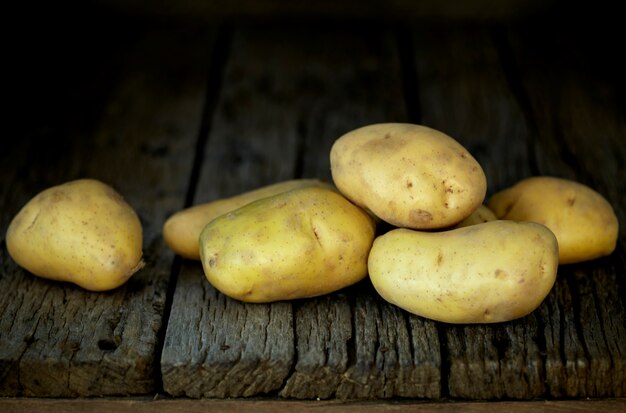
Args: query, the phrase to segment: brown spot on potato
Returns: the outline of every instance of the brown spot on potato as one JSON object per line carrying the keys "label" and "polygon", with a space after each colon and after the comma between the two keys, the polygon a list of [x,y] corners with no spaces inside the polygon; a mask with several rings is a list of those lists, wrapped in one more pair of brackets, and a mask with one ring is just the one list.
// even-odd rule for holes
{"label": "brown spot on potato", "polygon": [[50,197],[50,203],[55,203],[60,202],[66,198],[68,198],[64,192],[60,190],[55,190],[51,192]]}
{"label": "brown spot on potato", "polygon": [[442,180],[442,184],[446,193],[453,193],[454,191],[451,185],[447,185],[447,180],[443,179],[445,180]]}
{"label": "brown spot on potato", "polygon": [[576,201],[576,197],[574,196],[572,197],[567,199],[567,203],[569,206],[573,206],[574,205]]}
{"label": "brown spot on potato", "polygon": [[436,262],[437,266],[440,266],[442,264],[443,260],[443,256],[441,252],[442,251],[440,251],[437,256]]}
{"label": "brown spot on potato", "polygon": [[410,221],[416,223],[427,223],[431,221],[432,221],[433,217],[431,213],[427,211],[420,209],[415,209],[410,211],[409,216]]}
{"label": "brown spot on potato", "polygon": [[508,275],[506,272],[500,269],[497,269],[495,272],[495,278],[499,279],[503,279],[507,277]]}
{"label": "brown spot on potato", "polygon": [[216,256],[209,258],[208,264],[210,268],[214,268],[216,266],[217,262],[217,256]]}
{"label": "brown spot on potato", "polygon": [[411,181],[407,181],[406,183],[406,187],[408,188],[412,188],[413,187],[413,183]]}

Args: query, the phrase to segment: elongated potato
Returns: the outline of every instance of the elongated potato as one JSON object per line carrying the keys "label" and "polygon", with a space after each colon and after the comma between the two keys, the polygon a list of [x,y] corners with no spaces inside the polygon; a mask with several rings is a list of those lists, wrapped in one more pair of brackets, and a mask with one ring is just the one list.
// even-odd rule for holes
{"label": "elongated potato", "polygon": [[555,281],[558,267],[558,248],[555,236],[544,226],[536,223],[505,221],[491,221],[485,223],[442,232],[423,232],[406,229],[395,229],[375,239],[368,261],[370,278],[378,293],[386,300],[412,313],[428,318],[450,323],[492,323],[512,320],[526,315],[539,306],[551,289]]}
{"label": "elongated potato", "polygon": [[495,194],[490,198],[488,205],[500,219],[537,222],[547,226],[556,236],[559,243],[559,264],[569,264],[590,260],[611,254],[615,250],[619,228],[618,220],[610,203],[600,194],[587,186],[577,182],[561,178],[541,176],[524,179],[513,186]]}
{"label": "elongated potato", "polygon": [[166,243],[175,253],[189,259],[200,260],[199,245],[199,237],[202,230],[208,223],[219,216],[236,209],[256,200],[271,196],[297,188],[310,186],[331,187],[330,185],[319,180],[313,179],[295,179],[266,186],[234,196],[190,207],[177,212],[167,219],[163,226],[163,236]]}
{"label": "elongated potato", "polygon": [[248,302],[268,302],[316,296],[332,292],[363,279],[367,273],[367,257],[373,241],[375,229],[373,218],[360,208],[351,203],[335,191],[316,187],[296,189],[256,201],[219,217],[209,223],[203,230],[200,237],[200,249],[203,268],[208,281],[221,292],[233,298]]}
{"label": "elongated potato", "polygon": [[135,212],[113,188],[99,181],[91,179],[82,179],[49,188],[38,194],[21,209],[9,225],[6,238],[8,252],[17,264],[38,276],[54,280],[72,282],[88,290],[97,291],[109,290],[118,287],[143,266],[142,255],[142,229],[140,221]]}
{"label": "elongated potato", "polygon": [[480,165],[460,143],[441,132],[424,126],[404,123],[381,123],[362,127],[349,132],[337,139],[333,145],[330,155],[331,170],[334,183],[345,196],[356,204],[370,211],[381,219],[395,226],[417,229],[433,229],[450,227],[465,219],[482,204],[486,191],[486,177]]}

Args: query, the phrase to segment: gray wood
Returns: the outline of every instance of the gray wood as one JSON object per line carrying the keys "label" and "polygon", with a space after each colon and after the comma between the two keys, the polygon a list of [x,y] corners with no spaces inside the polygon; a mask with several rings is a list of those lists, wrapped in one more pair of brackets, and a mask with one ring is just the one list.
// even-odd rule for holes
{"label": "gray wood", "polygon": [[184,265],[178,280],[161,361],[164,391],[176,396],[199,397],[245,397],[271,392],[280,386],[291,365],[293,354],[293,334],[290,302],[282,302],[269,305],[248,304],[233,300],[215,290],[207,281],[199,264],[189,262]]}
{"label": "gray wood", "polygon": [[[295,352],[292,303],[248,304],[226,298],[208,283],[199,263],[185,263],[179,274],[161,362],[164,390],[175,396],[184,395],[191,397],[233,397],[259,395],[279,390],[292,367]],[[298,154],[297,113],[289,110],[289,97],[294,98],[292,79],[283,72],[297,69],[282,63],[279,52],[285,40],[262,32],[238,30],[232,34],[229,57],[224,68],[222,85],[207,142],[204,148],[204,158],[193,203],[198,204],[294,177]],[[195,330],[186,327],[194,321]]]}
{"label": "gray wood", "polygon": [[94,413],[120,412],[149,413],[156,411],[167,413],[201,413],[222,412],[243,413],[247,412],[268,413],[280,413],[287,412],[296,413],[319,412],[346,413],[409,413],[413,412],[444,413],[495,413],[504,411],[508,413],[566,413],[580,411],[591,413],[622,413],[626,408],[626,399],[586,400],[555,400],[519,401],[460,401],[428,402],[412,400],[369,402],[313,401],[297,401],[266,399],[237,400],[207,399],[196,400],[184,399],[157,399],[128,398],[124,399],[0,399],[0,410],[7,413],[37,412],[44,413],[60,412],[67,413],[81,413],[87,411]]}
{"label": "gray wood", "polygon": [[[438,128],[459,140],[475,155],[487,173],[489,195],[531,174],[552,174],[579,180],[601,191],[615,207],[621,222],[626,221],[626,124],[623,116],[624,58],[608,52],[615,44],[563,34],[538,25],[508,32],[486,28],[412,25],[408,31],[365,25],[237,25],[219,45],[225,55],[210,63],[214,34],[210,27],[149,27],[132,18],[118,28],[112,40],[101,33],[90,54],[75,54],[81,43],[64,45],[57,64],[35,76],[34,62],[54,62],[55,52],[43,50],[70,39],[60,36],[43,41],[23,78],[34,77],[24,96],[40,91],[39,99],[18,98],[15,105],[26,111],[13,120],[10,130],[16,137],[0,151],[0,163],[5,167],[0,178],[0,288],[7,293],[0,298],[0,395],[60,397],[153,394],[162,389],[174,396],[222,398],[256,396],[273,398],[359,400],[408,398],[499,399],[622,397],[626,394],[625,230],[622,224],[618,249],[613,256],[583,264],[560,267],[556,286],[538,310],[520,320],[494,325],[446,325],[408,314],[378,297],[368,280],[324,297],[263,305],[246,304],[225,297],[207,282],[199,263],[176,259],[163,244],[160,233],[165,217],[184,206],[188,192],[197,204],[294,177],[330,179],[328,151],[336,137],[366,123],[409,120]],[[19,268],[9,259],[3,237],[10,219],[29,198],[47,186],[84,176],[99,178],[114,185],[138,211],[143,223],[146,267],[121,288],[107,293],[88,293],[75,286],[37,279]],[[250,403],[186,400],[76,401],[0,400],[0,410],[112,408],[140,410],[230,409],[368,409],[386,411],[422,407],[403,403],[311,403],[259,400]],[[465,410],[520,409],[616,408],[609,400],[606,404],[467,404]],[[200,170],[192,171],[198,135],[204,120],[201,138]],[[433,405],[438,410],[459,409],[458,403]],[[173,268],[176,292],[168,290]],[[100,33],[101,26],[82,33]],[[162,323],[169,311],[167,331]]]}
{"label": "gray wood", "polygon": [[[156,391],[155,359],[173,256],[164,246],[159,231],[168,211],[181,207],[188,182],[191,156],[199,125],[208,55],[204,50],[212,35],[203,29],[193,32],[119,25],[113,39],[100,37],[100,43],[84,40],[100,54],[97,59],[68,44],[68,66],[59,69],[61,79],[44,79],[49,82],[67,81],[70,89],[53,98],[43,94],[43,102],[54,99],[58,105],[30,113],[39,123],[23,129],[8,153],[4,153],[5,166],[18,172],[2,176],[2,237],[11,217],[27,200],[45,187],[81,177],[99,178],[115,187],[138,212],[144,229],[144,257],[147,265],[123,286],[111,292],[91,293],[69,284],[57,283],[36,278],[16,266],[9,258],[3,241],[0,256],[1,260],[0,289],[11,292],[0,297],[0,394],[61,397],[142,394]],[[85,30],[84,36],[96,36],[103,27],[96,26]]]}
{"label": "gray wood", "polygon": [[[565,39],[562,33],[541,28],[545,35],[540,38],[527,31],[512,31],[510,35],[514,56],[519,65],[520,79],[527,91],[528,111],[537,126],[538,138],[536,145],[537,165],[542,174],[561,176],[587,184],[605,196],[613,206],[621,224],[626,218],[626,189],[624,163],[626,159],[626,123],[620,101],[620,78],[614,75],[626,67],[623,57],[594,50],[607,51],[616,40],[599,35],[587,39],[578,35]],[[624,308],[626,261],[625,257],[626,233],[621,225],[617,250],[609,257],[574,266],[562,266],[559,283],[567,282],[562,288],[565,293],[557,303],[558,309],[548,314],[544,322],[547,330],[554,328],[558,331],[547,331],[546,335],[554,339],[547,360],[550,394],[555,396],[620,397],[626,395],[626,314]],[[559,327],[568,333],[559,332]]]}
{"label": "gray wood", "polygon": [[297,349],[294,369],[285,382],[284,386],[281,390],[280,395],[287,398],[312,399],[325,399],[334,397],[341,378],[345,372],[349,361],[348,349],[352,335],[352,320],[349,299],[345,293],[337,293],[314,299],[306,300],[296,307],[295,314]]}
{"label": "gray wood", "polygon": [[434,322],[409,315],[402,310],[386,302],[371,289],[367,289],[363,292],[356,295],[354,311],[354,359],[339,386],[337,390],[337,397],[341,399],[381,399],[393,397],[409,397],[438,398],[441,394],[440,383],[441,377],[438,333]]}
{"label": "gray wood", "polygon": [[[494,42],[489,31],[484,29],[435,28],[415,31],[415,55],[418,81],[422,123],[443,131],[458,140],[475,156],[484,169],[488,184],[488,195],[513,183],[531,173],[530,155],[528,151],[530,131],[523,112],[512,93]],[[492,325],[466,326],[441,326],[444,332],[447,364],[442,374],[447,378],[447,390],[452,397],[476,399],[509,398],[534,398],[544,394],[544,369],[537,323],[533,314],[515,322]]]}
{"label": "gray wood", "polygon": [[[279,30],[259,27],[234,32],[232,51],[225,70],[224,85],[206,150],[202,175],[197,192],[198,202],[230,194],[295,175],[330,180],[329,155],[331,144],[342,134],[366,123],[405,119],[398,62],[392,36],[381,37],[360,32],[332,29],[322,34],[315,30],[290,27]],[[340,295],[296,302],[293,313],[284,305],[280,311],[274,311],[278,304],[253,306],[259,313],[245,313],[260,328],[271,319],[262,315],[272,310],[273,317],[285,317],[276,325],[296,327],[267,336],[275,341],[259,345],[256,332],[237,334],[253,348],[278,348],[272,354],[276,369],[261,369],[262,378],[256,386],[240,387],[244,377],[224,374],[220,369],[226,364],[224,352],[211,352],[215,341],[209,331],[210,340],[187,351],[184,342],[196,340],[176,328],[212,306],[205,298],[175,301],[162,362],[165,388],[170,394],[194,397],[252,395],[278,390],[283,398],[326,398],[336,396],[342,398],[362,398],[404,396],[439,396],[437,335],[432,323],[413,323],[409,329],[403,316],[385,303],[381,303],[384,329],[370,331],[366,324],[372,320],[357,319],[352,327],[350,300]],[[398,347],[400,361],[374,366],[375,374],[389,384],[382,390],[368,384],[370,373],[362,368],[385,351],[386,346]],[[184,265],[176,295],[183,294],[180,286],[191,276]],[[193,385],[187,382],[201,369],[210,373]],[[229,300],[226,315],[246,305]],[[352,340],[353,327],[365,334],[363,341]],[[230,358],[231,368],[238,371],[241,362]],[[412,350],[411,341],[428,343]],[[400,340],[395,337],[396,328],[405,331]],[[219,170],[230,166],[230,174],[220,175]],[[264,355],[259,353],[258,360],[268,363]],[[419,379],[428,383],[412,386]],[[225,390],[215,388],[218,380]],[[355,360],[350,360],[350,352],[356,353]],[[357,301],[367,301],[368,297],[359,297]],[[239,323],[240,330],[248,323]]]}
{"label": "gray wood", "polygon": [[[413,324],[408,328],[408,322],[387,304],[381,301],[379,305],[386,310],[372,316],[379,316],[385,328],[369,328],[370,319],[353,316],[375,293],[370,287],[366,295],[358,294],[358,288],[345,289],[345,294],[356,299],[346,299],[343,294],[334,299],[306,300],[296,311],[296,339],[297,357],[293,374],[288,378],[279,395],[292,398],[342,398],[439,397],[439,359],[437,334],[432,323]],[[375,33],[362,29],[353,30],[330,30],[322,35],[316,32],[297,37],[290,51],[283,50],[283,59],[315,60],[316,66],[290,75],[304,88],[298,93],[302,139],[302,176],[331,180],[329,154],[333,142],[345,132],[370,123],[407,120],[402,90],[400,62],[393,32]],[[376,383],[385,382],[386,386],[380,386],[370,381],[373,374],[378,378]],[[413,349],[411,340],[425,342]],[[396,330],[405,332],[401,338],[395,336]],[[374,362],[376,358],[386,358],[386,362]],[[331,50],[327,46],[330,42],[335,45]],[[397,348],[398,356],[390,347]],[[364,367],[372,365],[371,371]]]}

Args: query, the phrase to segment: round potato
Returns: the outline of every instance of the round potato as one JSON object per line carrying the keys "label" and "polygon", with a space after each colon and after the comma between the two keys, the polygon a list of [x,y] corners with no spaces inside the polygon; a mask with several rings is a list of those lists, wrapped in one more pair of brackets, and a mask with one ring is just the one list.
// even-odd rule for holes
{"label": "round potato", "polygon": [[386,300],[412,313],[428,318],[449,323],[492,323],[512,320],[526,315],[539,306],[551,289],[555,281],[558,267],[558,247],[554,234],[544,226],[536,223],[507,221],[491,221],[485,223],[442,232],[424,232],[405,229],[395,229],[379,237],[374,242],[368,261],[370,278],[378,293]]}
{"label": "round potato", "polygon": [[202,230],[208,223],[219,216],[257,200],[301,187],[316,186],[332,188],[332,186],[319,180],[313,179],[297,179],[281,182],[266,186],[231,197],[193,206],[177,212],[167,219],[163,226],[163,237],[169,248],[182,257],[195,260],[200,260],[199,243],[199,237]]}
{"label": "round potato", "polygon": [[328,189],[309,187],[290,191],[256,201],[219,217],[209,223],[203,230],[200,237],[200,249],[203,268],[208,281],[216,288],[227,296],[246,302],[268,302],[317,296],[337,290],[363,279],[367,274],[367,257],[373,241],[375,229],[373,218],[336,192]]}
{"label": "round potato", "polygon": [[383,123],[366,126],[352,131],[340,137],[331,147],[330,160],[333,180],[338,189],[349,199],[358,205],[369,210],[379,218],[395,226],[417,229],[432,229],[449,227],[463,220],[482,204],[486,191],[486,177],[480,165],[462,145],[452,138],[439,131],[423,126],[404,123]]}
{"label": "round potato", "polygon": [[540,176],[525,179],[513,186],[495,194],[490,198],[488,205],[499,219],[536,222],[545,225],[556,235],[559,245],[559,264],[569,264],[590,260],[611,254],[615,250],[619,227],[618,220],[613,209],[607,200],[597,192],[583,184],[562,178]]}
{"label": "round potato", "polygon": [[36,275],[48,279],[71,282],[91,291],[103,291],[118,287],[143,266],[142,255],[142,229],[140,221],[135,212],[113,188],[97,180],[82,179],[49,188],[38,194],[21,209],[9,225],[6,238],[8,252],[17,264]]}

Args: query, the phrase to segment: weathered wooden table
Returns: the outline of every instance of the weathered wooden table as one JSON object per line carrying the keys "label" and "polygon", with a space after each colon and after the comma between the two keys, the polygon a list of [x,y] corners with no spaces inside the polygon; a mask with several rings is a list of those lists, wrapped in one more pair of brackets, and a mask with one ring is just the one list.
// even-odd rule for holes
{"label": "weathered wooden table", "polygon": [[[537,19],[502,25],[396,21],[284,21],[183,24],[164,20],[88,14],[79,19],[44,24],[45,16],[33,22],[56,30],[25,32],[15,53],[8,101],[12,108],[1,144],[0,166],[0,361],[0,409],[82,409],[87,402],[99,409],[206,408],[245,410],[248,405],[210,399],[253,398],[256,412],[287,406],[292,410],[312,408],[306,401],[331,400],[316,406],[387,411],[428,406],[465,411],[486,410],[493,403],[461,404],[457,401],[552,400],[539,406],[550,412],[573,408],[563,399],[601,399],[584,405],[590,410],[623,411],[626,404],[626,231],[626,107],[623,75],[626,64],[614,28],[605,26],[590,33],[565,20]],[[481,162],[488,178],[488,195],[530,175],[554,175],[580,181],[598,190],[612,203],[622,224],[617,250],[612,256],[577,265],[561,266],[555,287],[540,308],[521,320],[493,325],[447,325],[408,314],[378,298],[368,280],[325,297],[264,305],[245,304],[225,297],[208,284],[198,263],[177,258],[163,243],[160,227],[169,215],[182,208],[282,180],[303,177],[330,180],[329,151],[334,140],[347,131],[371,123],[390,121],[414,122],[440,129],[459,140]],[[46,187],[81,177],[99,178],[115,187],[138,212],[143,223],[146,267],[121,288],[107,293],[90,293],[72,285],[38,279],[21,269],[8,257],[4,237],[10,219],[28,199]],[[534,405],[507,402],[506,407]],[[85,402],[84,397],[108,397]]]}

